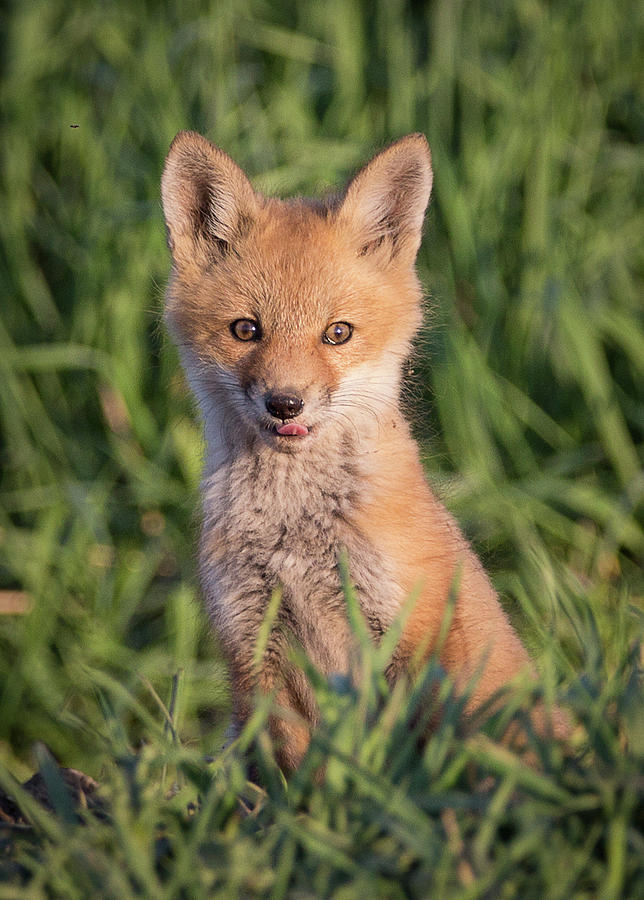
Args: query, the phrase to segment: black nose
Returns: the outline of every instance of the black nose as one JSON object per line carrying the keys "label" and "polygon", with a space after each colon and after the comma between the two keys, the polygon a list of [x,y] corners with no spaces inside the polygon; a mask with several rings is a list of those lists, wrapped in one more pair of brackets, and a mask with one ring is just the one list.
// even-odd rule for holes
{"label": "black nose", "polygon": [[279,393],[267,395],[265,402],[266,408],[271,415],[277,418],[284,419],[290,419],[296,417],[302,410],[304,403],[303,399],[293,394]]}

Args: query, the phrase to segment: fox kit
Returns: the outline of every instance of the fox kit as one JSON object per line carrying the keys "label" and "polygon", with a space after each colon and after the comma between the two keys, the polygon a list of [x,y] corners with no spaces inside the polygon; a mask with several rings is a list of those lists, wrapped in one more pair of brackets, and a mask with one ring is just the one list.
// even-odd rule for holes
{"label": "fox kit", "polygon": [[[274,691],[284,717],[276,713],[271,723],[281,765],[288,771],[300,762],[318,714],[312,691],[302,672],[291,661],[287,642],[294,639],[324,674],[348,672],[354,653],[337,564],[339,554],[346,550],[358,600],[376,642],[388,630],[411,592],[421,586],[387,673],[392,681],[406,672],[417,647],[435,647],[452,583],[458,574],[459,592],[450,628],[439,655],[443,666],[462,687],[479,670],[468,706],[470,713],[530,663],[526,651],[512,628],[483,569],[452,518],[428,487],[400,400],[401,370],[421,320],[421,291],[414,267],[432,183],[430,152],[424,135],[412,133],[383,150],[354,177],[341,197],[328,200],[280,200],[260,196],[234,161],[197,133],[180,132],[172,144],[163,171],[162,196],[173,267],[167,295],[167,320],[203,417],[206,438],[200,568],[205,601],[229,663],[236,726],[248,718],[255,689]],[[258,633],[273,591],[282,589],[278,615],[259,672],[253,662]]]}

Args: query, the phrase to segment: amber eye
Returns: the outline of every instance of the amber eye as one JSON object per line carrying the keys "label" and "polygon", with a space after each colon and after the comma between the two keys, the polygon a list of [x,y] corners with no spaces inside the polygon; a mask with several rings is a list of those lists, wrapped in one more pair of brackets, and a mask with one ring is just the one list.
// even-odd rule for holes
{"label": "amber eye", "polygon": [[230,328],[232,335],[237,339],[241,341],[258,341],[262,338],[261,328],[258,322],[248,319],[238,319],[231,323]]}
{"label": "amber eye", "polygon": [[328,326],[323,335],[323,342],[332,345],[337,345],[346,343],[352,337],[353,327],[351,324],[344,322],[335,322]]}

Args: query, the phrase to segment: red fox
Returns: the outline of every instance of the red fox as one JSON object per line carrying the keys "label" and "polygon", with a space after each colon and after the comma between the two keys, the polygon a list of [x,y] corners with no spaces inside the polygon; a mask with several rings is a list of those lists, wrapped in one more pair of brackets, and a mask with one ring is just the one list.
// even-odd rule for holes
{"label": "red fox", "polygon": [[[236,727],[247,719],[256,689],[275,692],[278,707],[292,714],[272,717],[271,727],[283,769],[294,770],[305,751],[318,714],[312,690],[301,670],[291,662],[288,645],[291,634],[322,673],[348,673],[354,653],[338,568],[338,555],[346,550],[360,607],[376,642],[389,629],[411,592],[421,584],[419,597],[407,619],[387,675],[392,681],[407,672],[417,647],[435,648],[452,584],[458,573],[458,595],[449,631],[440,651],[441,663],[459,686],[481,671],[466,707],[472,712],[531,663],[483,569],[449,513],[430,491],[400,401],[402,368],[421,320],[421,289],[414,267],[432,184],[431,156],[423,134],[405,136],[375,156],[351,181],[341,197],[323,200],[265,198],[257,193],[242,170],[224,152],[196,133],[180,132],[170,147],[162,178],[162,197],[172,263],[165,315],[202,414],[206,438],[200,568],[205,601],[229,663]],[[253,662],[258,633],[273,591],[282,589],[278,618],[258,673]]]}

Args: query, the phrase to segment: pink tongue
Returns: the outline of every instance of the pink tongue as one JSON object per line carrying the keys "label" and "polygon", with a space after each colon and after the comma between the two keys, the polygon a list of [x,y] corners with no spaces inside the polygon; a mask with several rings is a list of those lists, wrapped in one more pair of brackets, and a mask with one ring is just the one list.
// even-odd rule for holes
{"label": "pink tongue", "polygon": [[303,425],[295,423],[286,423],[277,427],[276,432],[281,435],[295,435],[302,436],[308,434],[308,428]]}

